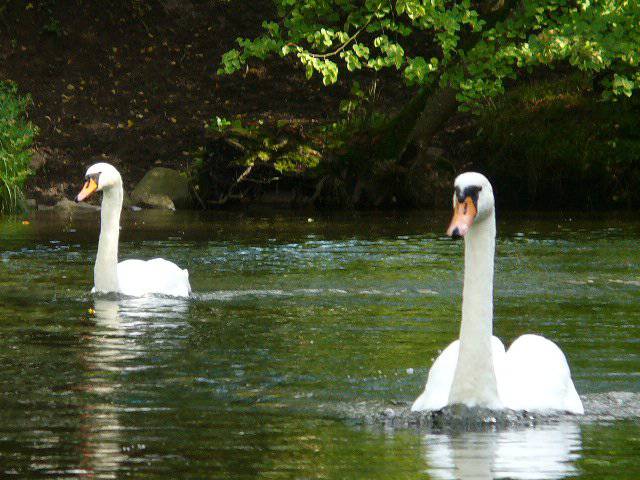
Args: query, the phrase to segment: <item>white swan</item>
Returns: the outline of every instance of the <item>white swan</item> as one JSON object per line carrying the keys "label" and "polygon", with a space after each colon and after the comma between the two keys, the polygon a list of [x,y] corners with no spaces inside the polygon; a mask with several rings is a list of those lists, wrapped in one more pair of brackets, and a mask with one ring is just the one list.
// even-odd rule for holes
{"label": "white swan", "polygon": [[493,193],[490,182],[480,173],[469,172],[460,175],[455,179],[454,216],[446,233],[453,238],[465,237],[465,258],[462,318],[459,339],[450,344],[435,361],[430,370],[424,392],[413,402],[412,411],[438,410],[448,405],[464,404],[470,407],[483,407],[497,410],[505,408],[541,412],[560,411],[583,415],[584,409],[573,383],[565,356],[558,346],[541,336],[527,334],[516,339],[507,352],[500,340],[492,335],[493,311],[493,286],[495,235],[496,231]]}
{"label": "white swan", "polygon": [[94,285],[93,292],[104,293],[118,293],[137,297],[149,294],[159,294],[180,297],[188,297],[191,291],[187,269],[183,270],[173,263],[158,257],[149,261],[135,260],[128,260],[118,263],[118,246],[123,193],[122,180],[119,172],[112,165],[105,163],[96,163],[87,170],[85,177],[86,181],[83,188],[76,198],[76,202],[81,202],[97,191],[103,191],[101,214],[101,227],[94,271]]}

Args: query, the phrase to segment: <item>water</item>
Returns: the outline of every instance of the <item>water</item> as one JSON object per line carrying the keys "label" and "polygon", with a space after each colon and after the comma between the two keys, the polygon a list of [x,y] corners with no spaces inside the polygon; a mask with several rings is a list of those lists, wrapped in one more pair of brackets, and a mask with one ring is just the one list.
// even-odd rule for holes
{"label": "water", "polygon": [[[110,300],[90,296],[99,220],[97,215],[58,216],[45,211],[30,218],[28,226],[15,219],[0,222],[0,468],[2,476],[79,478],[259,478],[482,479],[639,478],[640,420],[636,418],[591,422],[565,421],[537,427],[478,432],[441,433],[362,424],[348,409],[410,401],[422,391],[431,360],[457,335],[462,277],[462,245],[443,238],[448,213],[354,214],[308,220],[306,215],[225,213],[216,215],[150,212],[127,213],[122,224],[121,259],[165,257],[189,269],[195,297],[188,300]],[[496,333],[507,343],[524,332],[540,333],[556,341],[567,354],[578,391],[584,395],[615,391],[640,392],[640,327],[638,254],[640,223],[600,217],[595,219],[511,214],[500,221],[496,278]]]}

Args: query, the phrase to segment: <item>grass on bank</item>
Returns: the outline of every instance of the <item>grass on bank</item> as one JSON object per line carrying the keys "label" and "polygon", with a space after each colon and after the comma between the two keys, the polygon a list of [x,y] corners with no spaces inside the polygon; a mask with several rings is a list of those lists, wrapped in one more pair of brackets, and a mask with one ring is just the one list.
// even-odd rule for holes
{"label": "grass on bank", "polygon": [[0,213],[5,214],[15,213],[24,208],[23,188],[27,178],[31,173],[29,166],[31,160],[33,140],[37,133],[37,128],[26,117],[26,110],[31,100],[28,96],[22,96],[18,94],[17,87],[14,83],[0,80]]}

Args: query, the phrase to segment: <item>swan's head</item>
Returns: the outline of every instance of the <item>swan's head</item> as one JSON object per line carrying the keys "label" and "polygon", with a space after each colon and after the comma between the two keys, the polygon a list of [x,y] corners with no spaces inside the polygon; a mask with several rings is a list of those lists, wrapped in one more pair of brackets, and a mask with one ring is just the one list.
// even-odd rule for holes
{"label": "swan's head", "polygon": [[489,216],[494,210],[494,198],[491,185],[487,178],[482,174],[474,172],[467,172],[458,176],[454,183],[455,191],[453,197],[453,208],[454,212],[452,220],[447,230],[447,235],[455,239],[465,236],[475,223],[479,223]]}
{"label": "swan's head", "polygon": [[85,177],[85,182],[81,191],[76,198],[76,202],[82,201],[90,197],[94,192],[98,191],[107,190],[114,187],[118,187],[122,185],[122,180],[120,174],[115,167],[107,163],[96,163],[88,168]]}

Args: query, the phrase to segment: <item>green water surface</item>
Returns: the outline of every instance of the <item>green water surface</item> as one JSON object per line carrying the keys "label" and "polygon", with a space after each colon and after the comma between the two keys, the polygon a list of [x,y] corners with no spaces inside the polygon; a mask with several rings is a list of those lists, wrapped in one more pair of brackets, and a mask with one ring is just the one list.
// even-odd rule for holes
{"label": "green water surface", "polygon": [[[481,479],[640,478],[640,419],[593,423],[572,422],[527,429],[450,434],[369,427],[338,413],[349,405],[413,400],[422,390],[431,361],[458,335],[462,280],[462,244],[443,237],[449,213],[420,212],[404,215],[373,213],[308,218],[308,214],[248,213],[199,214],[144,211],[124,214],[119,258],[166,258],[189,270],[194,296],[190,299],[98,299],[90,295],[99,224],[99,214],[67,216],[44,211],[27,219],[0,220],[0,477],[108,478],[357,479]],[[499,222],[495,294],[495,332],[507,343],[526,332],[543,334],[558,343],[567,355],[579,393],[640,391],[640,224],[609,217],[575,219],[568,215],[508,215]]]}

